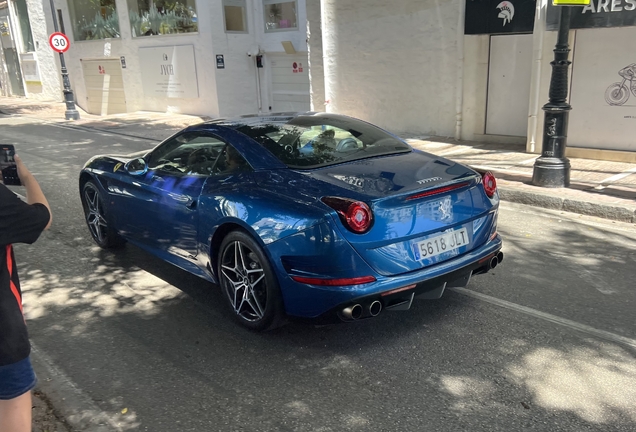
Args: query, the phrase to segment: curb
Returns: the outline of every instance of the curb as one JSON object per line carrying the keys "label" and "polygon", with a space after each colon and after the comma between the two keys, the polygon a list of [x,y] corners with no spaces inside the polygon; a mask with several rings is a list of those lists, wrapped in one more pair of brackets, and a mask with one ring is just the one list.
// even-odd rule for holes
{"label": "curb", "polygon": [[44,394],[54,408],[55,414],[62,419],[74,430],[90,432],[123,432],[122,428],[118,426],[114,418],[117,415],[110,415],[102,410],[87,396],[61,371],[55,366],[53,361],[43,352],[32,344],[31,356],[31,362],[38,378],[36,389]]}
{"label": "curb", "polygon": [[504,187],[499,186],[499,190],[500,200],[550,209],[582,214],[607,219],[631,223],[636,223],[636,206],[631,208],[571,199],[572,198],[562,198],[530,192],[504,186]]}

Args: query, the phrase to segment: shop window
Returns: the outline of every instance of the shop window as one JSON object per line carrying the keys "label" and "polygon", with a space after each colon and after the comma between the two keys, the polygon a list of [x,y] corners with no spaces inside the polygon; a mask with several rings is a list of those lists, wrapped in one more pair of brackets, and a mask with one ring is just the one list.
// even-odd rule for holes
{"label": "shop window", "polygon": [[75,41],[96,40],[108,38],[120,38],[119,20],[116,8],[116,0],[68,0],[68,4],[73,24],[74,36]]}
{"label": "shop window", "polygon": [[195,0],[127,0],[132,36],[134,37],[191,33],[198,31],[198,18]]}
{"label": "shop window", "polygon": [[241,32],[245,33],[249,30],[247,29],[246,10],[246,0],[223,0],[225,28],[225,32]]}
{"label": "shop window", "polygon": [[292,30],[297,30],[297,3],[295,0],[291,1],[271,0],[263,0],[265,27],[265,32]]}
{"label": "shop window", "polygon": [[18,18],[22,39],[23,48],[23,52],[31,52],[35,51],[31,28],[29,18],[26,2],[25,0],[17,0],[15,4],[16,4],[16,11]]}

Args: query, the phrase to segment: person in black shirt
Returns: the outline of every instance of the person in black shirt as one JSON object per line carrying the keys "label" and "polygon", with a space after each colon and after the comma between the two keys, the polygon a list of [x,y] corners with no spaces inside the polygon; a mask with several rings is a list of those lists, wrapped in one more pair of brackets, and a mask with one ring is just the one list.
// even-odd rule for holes
{"label": "person in black shirt", "polygon": [[0,182],[0,431],[25,432],[31,431],[31,392],[37,381],[30,362],[30,345],[25,321],[22,309],[22,296],[12,244],[17,243],[25,243],[30,244],[36,241],[42,232],[50,227],[52,218],[49,205],[35,178],[16,154],[15,159],[20,180],[26,191],[26,203]]}

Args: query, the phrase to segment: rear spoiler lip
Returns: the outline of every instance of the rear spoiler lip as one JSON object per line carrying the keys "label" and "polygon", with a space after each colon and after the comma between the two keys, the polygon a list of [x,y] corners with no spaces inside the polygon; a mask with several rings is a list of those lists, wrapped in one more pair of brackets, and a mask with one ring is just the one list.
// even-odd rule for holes
{"label": "rear spoiler lip", "polygon": [[[452,179],[448,179],[443,182],[426,184],[427,187],[415,188],[403,193],[379,198],[372,200],[374,205],[381,204],[387,202],[402,202],[415,201],[415,198],[409,199],[410,197],[436,189],[453,186],[458,184],[465,183],[467,184],[460,186],[454,190],[448,192],[454,192],[455,190],[474,187],[482,182],[482,177],[477,173],[468,175]],[[421,198],[426,198],[435,196],[437,194],[433,194]]]}

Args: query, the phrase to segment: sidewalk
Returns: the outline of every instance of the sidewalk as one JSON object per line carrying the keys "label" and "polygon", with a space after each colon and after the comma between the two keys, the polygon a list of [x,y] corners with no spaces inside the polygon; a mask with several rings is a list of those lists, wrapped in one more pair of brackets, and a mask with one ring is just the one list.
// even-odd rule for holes
{"label": "sidewalk", "polygon": [[[476,142],[456,141],[440,137],[404,137],[414,147],[468,165],[479,171],[492,171],[498,180],[499,192],[502,200],[626,222],[636,223],[636,164],[571,158],[571,187],[552,189],[533,186],[531,182],[534,162],[538,155],[526,153],[525,146]],[[102,117],[88,114],[79,109],[81,117],[78,121],[64,121],[65,103],[41,102],[18,98],[0,98],[0,113],[27,116],[80,128],[99,130],[160,141],[182,128],[209,119],[204,117],[169,113],[143,112],[120,114]]]}

